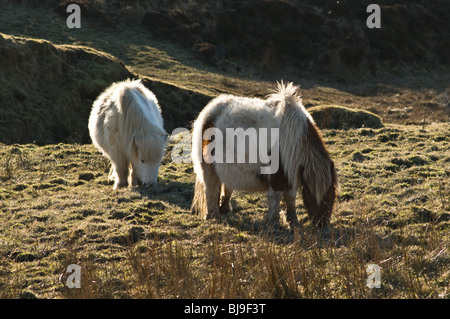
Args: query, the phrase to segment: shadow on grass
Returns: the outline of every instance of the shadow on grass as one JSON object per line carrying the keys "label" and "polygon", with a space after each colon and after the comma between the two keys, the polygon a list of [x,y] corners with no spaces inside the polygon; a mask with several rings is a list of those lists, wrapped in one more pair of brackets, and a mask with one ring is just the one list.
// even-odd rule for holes
{"label": "shadow on grass", "polygon": [[157,185],[149,187],[139,186],[134,188],[137,192],[151,200],[158,200],[166,202],[178,207],[184,210],[189,210],[192,202],[194,186],[194,183],[183,182],[173,181],[164,181],[158,181]]}
{"label": "shadow on grass", "polygon": [[[348,247],[354,245],[358,238],[363,238],[370,241],[370,245],[382,249],[390,249],[397,238],[393,235],[385,236],[374,231],[374,225],[359,222],[352,225],[344,225],[337,219],[333,220],[330,224],[323,228],[317,227],[313,225],[301,206],[297,210],[300,226],[292,229],[285,220],[284,211],[280,211],[280,227],[271,228],[265,221],[266,209],[263,204],[257,207],[262,212],[254,212],[255,207],[250,209],[232,197],[231,202],[233,208],[232,212],[222,216],[221,220],[209,221],[202,221],[206,223],[211,223],[227,227],[231,232],[236,233],[238,241],[255,236],[276,244],[290,245],[298,243],[303,249],[308,250],[314,248],[331,248]],[[151,205],[163,205],[155,208],[171,213],[181,212],[190,215],[194,218],[191,207],[194,189],[194,183],[162,180],[155,186],[146,188],[142,186],[134,188],[138,193],[150,200],[156,202]]]}

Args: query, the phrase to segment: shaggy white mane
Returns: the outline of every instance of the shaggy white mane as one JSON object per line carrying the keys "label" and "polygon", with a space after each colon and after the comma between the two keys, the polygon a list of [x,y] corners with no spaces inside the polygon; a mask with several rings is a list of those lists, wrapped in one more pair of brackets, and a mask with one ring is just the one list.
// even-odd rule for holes
{"label": "shaggy white mane", "polygon": [[[276,91],[269,96],[269,100],[275,100],[279,101],[276,113],[280,121],[280,153],[282,157],[282,164],[290,183],[298,187],[302,184],[302,181],[307,184],[318,203],[331,185],[332,181],[332,174],[330,170],[330,158],[322,142],[320,133],[316,127],[315,123],[308,111],[304,108],[299,92],[299,86],[294,86],[292,82],[285,84],[282,82],[278,82]],[[303,174],[301,177],[300,166],[303,166]]]}

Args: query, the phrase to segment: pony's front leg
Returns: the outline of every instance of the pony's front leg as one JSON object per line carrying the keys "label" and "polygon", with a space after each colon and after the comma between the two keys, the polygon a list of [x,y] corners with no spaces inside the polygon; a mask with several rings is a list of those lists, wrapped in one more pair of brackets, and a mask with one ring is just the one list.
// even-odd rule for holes
{"label": "pony's front leg", "polygon": [[287,209],[286,214],[286,218],[291,228],[298,227],[300,226],[297,216],[295,207],[296,193],[296,189],[291,189],[284,192],[284,200],[286,204]]}
{"label": "pony's front leg", "polygon": [[111,163],[111,167],[109,175],[108,180],[114,180],[114,189],[122,188],[127,186],[128,184],[129,164],[126,155],[115,148],[113,148],[110,152],[106,154],[109,159],[110,157]]}
{"label": "pony's front leg", "polygon": [[125,162],[127,161],[123,161],[119,163],[113,163],[113,170],[115,173],[115,180],[114,189],[122,188],[127,186],[128,184],[128,178],[129,170],[128,163]]}
{"label": "pony's front leg", "polygon": [[128,181],[132,186],[138,186],[139,184],[139,180],[135,170],[132,165],[130,167],[130,171]]}
{"label": "pony's front leg", "polygon": [[266,219],[266,223],[270,226],[276,228],[280,226],[279,218],[280,206],[280,202],[282,194],[282,193],[278,191],[274,191],[273,189],[269,187],[268,192],[268,211]]}

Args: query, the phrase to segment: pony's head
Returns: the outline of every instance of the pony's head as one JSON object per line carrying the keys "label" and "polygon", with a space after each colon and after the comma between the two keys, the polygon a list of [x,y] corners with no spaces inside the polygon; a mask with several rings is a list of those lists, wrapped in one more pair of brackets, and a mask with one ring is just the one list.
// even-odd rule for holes
{"label": "pony's head", "polygon": [[136,134],[133,141],[133,148],[130,158],[133,174],[133,179],[137,179],[137,182],[147,186],[156,185],[159,168],[164,152],[165,146],[167,142],[168,136],[165,132],[160,134],[155,134],[151,136],[143,136],[143,134]]}
{"label": "pony's head", "polygon": [[300,177],[302,180],[302,189],[303,203],[308,214],[314,224],[321,227],[329,223],[337,196],[338,185],[337,176],[333,161],[330,161],[329,169],[331,178],[331,182],[326,190],[320,198],[313,194],[310,188],[309,183],[303,180],[303,173],[304,169],[301,165],[300,170]]}

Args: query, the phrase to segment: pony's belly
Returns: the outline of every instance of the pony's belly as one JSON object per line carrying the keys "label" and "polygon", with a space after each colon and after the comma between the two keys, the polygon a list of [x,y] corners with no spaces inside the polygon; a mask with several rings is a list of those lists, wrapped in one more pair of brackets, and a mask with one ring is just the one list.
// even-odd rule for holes
{"label": "pony's belly", "polygon": [[239,190],[252,192],[263,191],[267,190],[267,183],[263,177],[262,179],[258,169],[260,169],[257,165],[239,164],[221,164],[215,163],[215,170],[222,184],[225,184],[226,187],[233,190]]}

